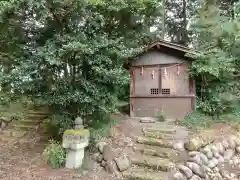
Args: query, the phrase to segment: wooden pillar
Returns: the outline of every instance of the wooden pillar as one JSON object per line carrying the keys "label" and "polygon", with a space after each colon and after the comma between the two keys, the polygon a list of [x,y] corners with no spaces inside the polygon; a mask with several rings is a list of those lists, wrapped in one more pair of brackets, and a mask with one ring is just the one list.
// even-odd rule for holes
{"label": "wooden pillar", "polygon": [[133,104],[131,96],[135,94],[134,85],[134,68],[130,67],[129,69],[130,77],[130,100],[129,104],[130,108],[129,106],[130,110],[130,116],[133,117],[134,115],[134,111]]}

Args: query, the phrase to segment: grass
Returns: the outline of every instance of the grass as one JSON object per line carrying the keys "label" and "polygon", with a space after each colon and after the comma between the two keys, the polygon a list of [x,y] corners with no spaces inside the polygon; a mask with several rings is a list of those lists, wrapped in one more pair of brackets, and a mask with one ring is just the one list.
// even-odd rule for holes
{"label": "grass", "polygon": [[94,150],[96,142],[100,141],[100,140],[108,138],[111,134],[111,129],[114,125],[118,124],[121,120],[118,118],[116,118],[108,117],[108,119],[104,121],[94,121],[94,125],[90,128],[90,137],[89,150],[92,151]]}
{"label": "grass", "polygon": [[183,121],[177,121],[178,124],[181,125],[185,126],[190,129],[196,129],[194,130],[201,128],[207,128],[216,123],[222,123],[229,124],[234,126],[240,124],[240,107],[236,107],[232,113],[224,114],[222,115],[218,118],[214,118],[211,116],[206,115],[198,111],[192,113],[186,116]]}

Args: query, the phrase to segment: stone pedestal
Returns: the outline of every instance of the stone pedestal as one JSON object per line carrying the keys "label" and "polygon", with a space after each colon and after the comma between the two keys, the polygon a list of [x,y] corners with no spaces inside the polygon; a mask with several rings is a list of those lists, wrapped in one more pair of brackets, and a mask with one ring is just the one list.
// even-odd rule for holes
{"label": "stone pedestal", "polygon": [[[88,146],[90,133],[89,131],[90,130],[77,128],[77,129],[66,130],[64,133],[63,138],[63,145],[62,143],[63,148],[69,149],[68,150],[67,157],[65,167],[68,168],[72,168],[72,169],[81,167],[84,156],[84,148]],[[79,124],[75,124],[79,127],[81,125]]]}
{"label": "stone pedestal", "polygon": [[70,169],[81,167],[84,156],[84,148],[80,148],[82,149],[74,150],[70,149],[67,155],[67,156],[65,167],[68,168],[72,168]]}

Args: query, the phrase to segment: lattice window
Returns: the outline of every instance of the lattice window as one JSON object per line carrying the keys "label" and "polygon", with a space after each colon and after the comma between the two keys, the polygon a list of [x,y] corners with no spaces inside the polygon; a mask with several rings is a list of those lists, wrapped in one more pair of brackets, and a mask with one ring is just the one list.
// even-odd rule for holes
{"label": "lattice window", "polygon": [[170,94],[170,89],[162,89],[162,94]]}
{"label": "lattice window", "polygon": [[159,94],[159,89],[157,88],[151,88],[151,94]]}

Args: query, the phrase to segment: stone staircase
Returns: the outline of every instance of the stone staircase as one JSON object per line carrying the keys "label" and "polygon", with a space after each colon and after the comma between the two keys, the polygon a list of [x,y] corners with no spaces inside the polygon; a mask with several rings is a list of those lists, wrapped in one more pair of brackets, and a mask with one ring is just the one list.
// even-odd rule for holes
{"label": "stone staircase", "polygon": [[188,153],[184,149],[183,142],[190,134],[185,127],[177,126],[172,122],[167,121],[165,122],[158,122],[153,120],[145,121],[134,119],[134,126],[141,129],[141,135],[135,138],[136,143],[134,147],[134,153],[130,156],[132,167],[123,173],[124,179],[129,180],[170,180],[171,171],[175,169],[177,163],[182,162],[188,157]]}
{"label": "stone staircase", "polygon": [[49,116],[49,114],[48,112],[40,111],[28,111],[24,116],[24,118],[20,119],[21,120],[11,122],[6,128],[0,131],[0,141],[1,141],[8,144],[9,143],[11,143],[22,137],[29,132],[35,130],[37,130],[39,126],[44,119]]}

